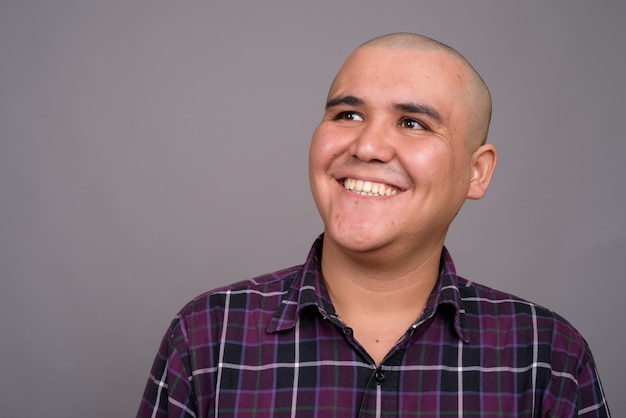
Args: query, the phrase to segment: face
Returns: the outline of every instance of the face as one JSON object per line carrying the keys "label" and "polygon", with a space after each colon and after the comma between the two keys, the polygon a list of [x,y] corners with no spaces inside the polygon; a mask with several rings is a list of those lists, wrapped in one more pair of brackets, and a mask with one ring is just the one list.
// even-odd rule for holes
{"label": "face", "polygon": [[310,148],[309,174],[313,196],[325,227],[325,246],[356,252],[387,250],[389,254],[409,253],[427,245],[442,246],[449,225],[467,197],[472,197],[471,179],[474,174],[475,147],[468,144],[469,109],[466,68],[455,58],[439,51],[392,50],[379,47],[366,47],[357,50],[345,63],[331,87],[324,117],[313,136]]}

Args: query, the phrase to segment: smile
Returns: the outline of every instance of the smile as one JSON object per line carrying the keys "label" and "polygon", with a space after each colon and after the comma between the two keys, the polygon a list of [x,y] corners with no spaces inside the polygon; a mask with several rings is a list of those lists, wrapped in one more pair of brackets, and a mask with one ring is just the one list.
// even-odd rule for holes
{"label": "smile", "polygon": [[397,194],[399,190],[392,186],[380,183],[373,182],[353,179],[348,178],[343,181],[344,188],[351,191],[364,196],[392,196]]}

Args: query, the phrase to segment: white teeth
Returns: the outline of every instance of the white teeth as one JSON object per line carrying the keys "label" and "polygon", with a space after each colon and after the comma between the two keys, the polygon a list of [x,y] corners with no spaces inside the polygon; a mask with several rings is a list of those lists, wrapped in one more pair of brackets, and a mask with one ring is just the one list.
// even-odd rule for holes
{"label": "white teeth", "polygon": [[365,196],[390,196],[398,194],[398,190],[390,186],[386,186],[385,184],[359,180],[351,179],[346,179],[344,182],[344,186],[346,189]]}

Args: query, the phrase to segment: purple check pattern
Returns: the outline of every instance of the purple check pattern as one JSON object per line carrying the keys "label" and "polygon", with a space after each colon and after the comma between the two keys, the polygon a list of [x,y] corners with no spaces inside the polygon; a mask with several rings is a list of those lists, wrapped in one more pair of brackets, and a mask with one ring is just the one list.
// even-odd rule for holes
{"label": "purple check pattern", "polygon": [[177,315],[164,337],[153,365],[137,417],[574,417],[609,417],[609,412],[589,347],[583,338],[567,321],[545,308],[458,277],[445,247],[441,259],[441,274],[423,313],[380,365],[376,365],[335,314],[320,271],[322,236],[315,243],[305,264],[206,293],[193,300]]}

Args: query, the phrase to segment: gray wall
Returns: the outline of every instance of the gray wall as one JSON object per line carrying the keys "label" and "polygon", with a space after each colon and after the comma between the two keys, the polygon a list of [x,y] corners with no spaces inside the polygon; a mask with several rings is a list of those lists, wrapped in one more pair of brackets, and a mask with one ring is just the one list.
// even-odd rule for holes
{"label": "gray wall", "polygon": [[321,115],[327,87],[341,62],[357,44],[379,34],[396,31],[419,31],[457,47],[475,64],[493,90],[495,109],[490,139],[499,148],[501,159],[492,188],[484,200],[468,203],[453,226],[448,245],[463,275],[549,306],[568,318],[586,337],[594,352],[615,416],[626,416],[620,395],[626,373],[623,351],[626,345],[623,260],[626,244],[624,216],[626,59],[624,2],[552,1],[497,2],[337,1],[276,2],[0,0],[0,371],[0,414],[4,417],[60,416],[133,416],[162,333],[177,310],[190,298],[213,287],[302,262],[321,225],[308,190],[307,151],[309,138]]}

